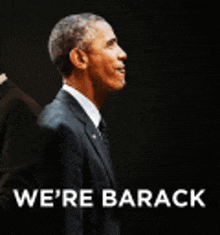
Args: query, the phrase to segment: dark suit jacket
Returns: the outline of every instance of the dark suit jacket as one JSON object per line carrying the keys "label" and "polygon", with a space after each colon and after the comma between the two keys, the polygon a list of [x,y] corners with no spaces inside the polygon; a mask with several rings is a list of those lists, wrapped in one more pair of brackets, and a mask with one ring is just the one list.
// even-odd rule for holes
{"label": "dark suit jacket", "polygon": [[[116,187],[109,152],[93,123],[76,100],[64,90],[60,90],[53,102],[46,106],[40,117],[39,123],[41,127],[47,128],[53,132],[51,138],[47,143],[48,154],[45,158],[47,163],[44,167],[50,166],[49,172],[45,180],[44,186],[51,187],[66,189],[64,188],[72,189],[78,192],[82,189],[93,189],[93,199],[94,207],[81,209],[79,205],[75,208],[70,206],[65,209],[65,218],[63,230],[65,231],[65,234],[78,235],[92,234],[115,235],[119,234],[118,218],[114,209],[104,209],[102,206],[102,189],[108,188],[115,189]],[[57,173],[53,175],[52,169]],[[48,140],[50,138],[44,137]]]}

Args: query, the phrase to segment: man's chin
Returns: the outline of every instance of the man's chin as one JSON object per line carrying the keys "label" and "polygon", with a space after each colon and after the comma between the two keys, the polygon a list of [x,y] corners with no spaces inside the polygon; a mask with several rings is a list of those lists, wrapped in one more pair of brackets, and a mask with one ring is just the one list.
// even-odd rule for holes
{"label": "man's chin", "polygon": [[124,78],[123,80],[119,80],[121,81],[119,82],[113,86],[111,87],[110,88],[111,92],[115,92],[120,90],[124,88],[126,84],[126,82]]}
{"label": "man's chin", "polygon": [[118,85],[118,87],[119,89],[117,90],[120,90],[124,88],[126,84],[126,80],[125,79],[121,79]]}

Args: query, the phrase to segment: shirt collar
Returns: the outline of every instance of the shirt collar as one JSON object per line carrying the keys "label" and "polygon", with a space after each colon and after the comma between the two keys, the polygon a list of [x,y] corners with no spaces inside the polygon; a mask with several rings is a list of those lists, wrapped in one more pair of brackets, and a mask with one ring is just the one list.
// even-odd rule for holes
{"label": "shirt collar", "polygon": [[62,89],[69,93],[71,95],[77,100],[84,110],[91,120],[95,126],[97,129],[98,127],[101,119],[101,115],[99,111],[93,103],[86,97],[81,93],[74,88],[66,84],[63,84]]}

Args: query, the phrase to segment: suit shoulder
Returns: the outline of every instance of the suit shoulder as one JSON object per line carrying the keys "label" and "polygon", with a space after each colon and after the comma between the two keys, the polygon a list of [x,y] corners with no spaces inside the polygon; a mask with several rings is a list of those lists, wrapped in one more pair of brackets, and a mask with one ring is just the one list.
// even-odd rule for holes
{"label": "suit shoulder", "polygon": [[40,126],[49,128],[53,129],[57,129],[61,126],[63,126],[70,125],[70,124],[74,125],[77,121],[75,117],[68,107],[65,103],[56,99],[46,106],[45,107],[39,117],[38,122]]}

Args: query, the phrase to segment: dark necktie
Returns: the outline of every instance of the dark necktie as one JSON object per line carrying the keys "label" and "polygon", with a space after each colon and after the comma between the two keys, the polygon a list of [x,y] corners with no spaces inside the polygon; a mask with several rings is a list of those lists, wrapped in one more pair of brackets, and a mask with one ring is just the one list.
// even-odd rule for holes
{"label": "dark necktie", "polygon": [[101,133],[101,137],[106,148],[108,153],[109,154],[105,155],[105,157],[107,160],[111,169],[112,169],[112,163],[110,155],[111,157],[111,150],[109,142],[109,135],[107,126],[103,118],[102,118],[99,124],[98,128],[100,133]]}
{"label": "dark necktie", "polygon": [[[108,129],[106,124],[103,118],[102,118],[99,124],[98,128],[100,133],[101,133],[101,137],[105,145],[108,152],[109,153],[105,156],[108,161],[110,167],[113,172],[112,160],[111,159],[112,154],[112,150],[109,143],[110,142],[109,140],[110,138]],[[116,190],[117,186],[116,182],[114,182],[114,183],[114,187]]]}
{"label": "dark necktie", "polygon": [[101,134],[101,136],[103,140],[103,141],[108,149],[108,151],[110,147],[109,144],[109,137],[106,124],[104,120],[105,119],[101,119],[100,124],[99,122],[99,126],[98,128]]}

